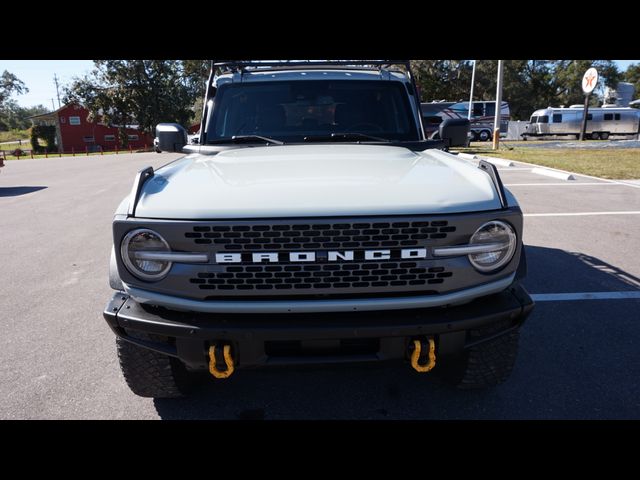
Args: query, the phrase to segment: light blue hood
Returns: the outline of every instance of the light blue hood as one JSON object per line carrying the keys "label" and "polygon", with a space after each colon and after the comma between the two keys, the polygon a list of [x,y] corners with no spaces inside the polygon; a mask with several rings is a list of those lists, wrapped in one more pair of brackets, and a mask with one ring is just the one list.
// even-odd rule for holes
{"label": "light blue hood", "polygon": [[136,216],[150,218],[190,219],[259,218],[457,213],[499,209],[500,202],[489,176],[471,164],[445,152],[434,150],[416,153],[404,148],[385,146],[332,144],[328,145],[291,145],[230,149],[215,155],[189,155],[158,170],[145,185],[136,210]]}

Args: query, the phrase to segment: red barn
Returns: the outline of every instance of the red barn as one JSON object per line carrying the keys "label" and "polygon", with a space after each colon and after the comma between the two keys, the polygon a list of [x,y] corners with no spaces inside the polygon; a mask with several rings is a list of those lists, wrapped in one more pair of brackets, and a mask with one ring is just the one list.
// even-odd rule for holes
{"label": "red barn", "polygon": [[[92,151],[111,151],[124,148],[119,141],[118,128],[97,121],[91,122],[87,121],[88,110],[77,104],[67,104],[53,112],[30,117],[34,125],[56,125],[56,140],[58,151],[69,153],[73,151],[77,152]],[[135,149],[153,146],[153,138],[131,125],[132,128],[126,128],[129,146]]]}

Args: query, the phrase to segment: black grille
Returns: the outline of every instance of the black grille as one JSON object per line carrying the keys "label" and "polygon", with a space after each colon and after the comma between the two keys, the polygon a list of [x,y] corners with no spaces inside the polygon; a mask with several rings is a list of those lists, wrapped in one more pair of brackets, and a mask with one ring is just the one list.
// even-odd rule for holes
{"label": "black grille", "polygon": [[192,230],[185,233],[185,237],[197,244],[210,244],[220,250],[235,251],[254,251],[267,250],[271,252],[285,250],[350,249],[401,248],[421,245],[430,240],[445,239],[448,233],[455,232],[456,228],[443,219],[435,221],[351,223],[317,223],[299,224],[194,226]]}
{"label": "black grille", "polygon": [[417,287],[441,284],[454,275],[443,267],[421,267],[415,262],[386,261],[375,263],[368,262],[341,264],[309,265],[275,265],[225,266],[222,272],[197,273],[197,277],[188,279],[192,284],[196,284],[202,290],[233,291],[246,290],[250,291],[285,290],[306,290],[318,292],[325,288],[334,291],[341,289],[383,289],[402,287],[412,289]]}

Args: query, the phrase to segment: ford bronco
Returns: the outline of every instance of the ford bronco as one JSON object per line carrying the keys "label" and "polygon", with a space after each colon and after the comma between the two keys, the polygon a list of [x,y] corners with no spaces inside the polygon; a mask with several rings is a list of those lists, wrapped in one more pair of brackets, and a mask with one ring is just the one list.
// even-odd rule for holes
{"label": "ford bronco", "polygon": [[200,370],[222,380],[240,369],[275,365],[362,362],[396,360],[421,373],[432,370],[448,383],[465,389],[495,386],[509,377],[515,362],[521,326],[534,304],[520,283],[526,272],[522,213],[514,196],[503,186],[495,166],[484,161],[474,164],[448,152],[448,147],[467,144],[468,120],[445,120],[440,126],[440,141],[426,140],[422,126],[420,101],[409,61],[212,61],[198,144],[189,144],[184,128],[176,124],[157,125],[158,149],[187,154],[155,171],[150,166],[137,174],[131,193],[120,205],[114,216],[110,284],[115,291],[103,314],[116,336],[118,355],[125,380],[135,394],[147,397],[173,397],[185,394]]}

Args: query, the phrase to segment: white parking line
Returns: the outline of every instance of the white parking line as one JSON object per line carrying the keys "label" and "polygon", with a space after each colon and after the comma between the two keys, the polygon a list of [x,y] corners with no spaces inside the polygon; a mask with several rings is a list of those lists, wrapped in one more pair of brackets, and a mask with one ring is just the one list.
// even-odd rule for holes
{"label": "white parking line", "polygon": [[606,215],[631,215],[640,214],[640,211],[611,211],[609,212],[587,212],[565,213],[536,213],[522,214],[526,217],[541,217],[564,216],[583,216]]}
{"label": "white parking line", "polygon": [[638,299],[640,299],[640,291],[614,291],[610,292],[590,292],[568,293],[536,294],[529,295],[537,302],[560,301],[598,300]]}
{"label": "white parking line", "polygon": [[562,182],[548,182],[546,183],[516,183],[508,184],[506,183],[502,185],[509,187],[514,186],[626,186],[621,183],[597,182],[568,183]]}

